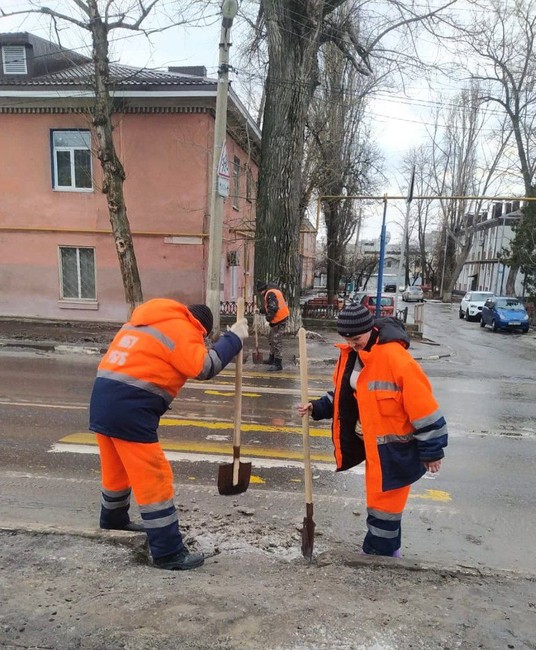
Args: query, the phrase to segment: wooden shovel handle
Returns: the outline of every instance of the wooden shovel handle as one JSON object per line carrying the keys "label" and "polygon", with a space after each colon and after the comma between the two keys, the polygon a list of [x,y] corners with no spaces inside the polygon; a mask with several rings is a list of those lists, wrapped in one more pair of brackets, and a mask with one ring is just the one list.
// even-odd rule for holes
{"label": "wooden shovel handle", "polygon": [[[233,485],[237,485],[238,483],[241,435],[242,390],[243,351],[242,349],[236,356],[235,363],[236,368],[235,375],[234,425],[233,442]],[[237,298],[237,321],[243,319],[245,310],[244,301],[243,297]]]}
{"label": "wooden shovel handle", "polygon": [[[303,443],[304,465],[305,491],[305,498],[306,504],[312,503],[312,474],[310,454],[309,425],[309,413],[307,412],[302,418],[302,431]],[[304,406],[309,402],[308,393],[308,376],[306,338],[306,330],[302,327],[298,331],[299,345],[300,379],[301,383],[301,401]]]}

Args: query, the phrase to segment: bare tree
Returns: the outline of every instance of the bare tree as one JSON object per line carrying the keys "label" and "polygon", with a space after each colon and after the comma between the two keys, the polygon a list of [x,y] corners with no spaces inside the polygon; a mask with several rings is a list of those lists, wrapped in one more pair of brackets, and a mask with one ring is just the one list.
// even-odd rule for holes
{"label": "bare tree", "polygon": [[[442,275],[443,301],[450,301],[453,287],[471,249],[474,230],[474,221],[479,219],[483,207],[481,199],[473,200],[460,197],[475,197],[484,195],[493,179],[505,143],[504,139],[499,143],[492,161],[482,169],[477,162],[482,151],[481,144],[482,129],[487,117],[482,114],[480,91],[477,84],[468,88],[463,90],[447,112],[439,110],[434,130],[431,136],[433,180],[436,195],[440,196],[440,212],[443,230],[442,244]],[[443,135],[439,135],[439,119],[444,121]],[[475,216],[473,221],[467,218],[469,211]]]}
{"label": "bare tree", "polygon": [[373,186],[374,173],[379,161],[379,155],[372,143],[363,118],[368,86],[356,72],[339,50],[331,44],[325,48],[321,66],[321,84],[313,100],[309,114],[307,132],[311,137],[310,147],[317,163],[313,179],[322,204],[327,240],[327,293],[330,301],[336,296],[341,278],[347,273],[347,248],[358,227],[361,216],[356,200],[337,197],[371,193]]}
{"label": "bare tree", "polygon": [[[417,254],[413,256],[421,270],[422,284],[432,284],[430,275],[433,252],[428,245],[428,237],[432,229],[438,228],[438,214],[433,208],[433,201],[418,200],[412,202],[408,226],[408,237],[405,243],[406,249],[406,260],[409,261],[410,243],[412,239],[417,241]],[[413,170],[415,171],[413,194],[422,196],[431,195],[433,184],[430,147],[421,144],[419,147],[414,148],[405,156],[402,168],[405,178],[410,178]],[[405,285],[409,284],[409,263],[405,270]]]}
{"label": "bare tree", "polygon": [[[525,196],[536,197],[535,173],[536,169],[536,0],[518,0],[511,2],[474,0],[470,3],[474,10],[470,26],[460,25],[460,30],[472,59],[476,57],[478,66],[473,75],[483,87],[482,100],[501,110],[508,120],[513,134],[517,156],[514,166],[520,170]],[[511,267],[507,280],[506,291],[514,294],[515,278],[520,267],[536,278],[536,268],[530,264],[535,253],[534,244],[536,237],[536,204],[531,202],[525,207],[521,224],[516,229],[516,235],[506,261]]]}
{"label": "bare tree", "polygon": [[92,45],[93,75],[91,82],[95,97],[91,110],[91,121],[97,137],[98,144],[97,155],[100,161],[103,173],[102,191],[106,196],[110,220],[122,277],[126,302],[129,308],[129,314],[143,299],[142,290],[124,196],[125,171],[114,146],[113,129],[113,110],[112,85],[110,78],[109,43],[110,33],[115,30],[147,31],[143,30],[142,25],[160,0],[138,0],[134,3],[125,4],[122,0],[70,0],[74,10],[73,15],[62,13],[47,6],[9,12],[1,11],[0,18],[15,15],[40,14],[46,16],[51,20],[59,42],[61,41],[57,23],[66,22],[90,33]]}
{"label": "bare tree", "polygon": [[292,306],[297,307],[298,269],[296,265],[298,244],[305,125],[309,105],[319,80],[317,59],[320,48],[329,42],[340,49],[360,74],[370,75],[372,71],[371,58],[377,50],[382,58],[399,61],[406,56],[406,52],[393,52],[381,46],[386,36],[397,30],[408,32],[409,26],[424,20],[431,20],[454,0],[439,8],[423,13],[415,10],[412,3],[389,2],[392,12],[378,17],[378,13],[370,11],[378,20],[369,26],[368,36],[363,25],[347,18],[337,23],[335,10],[343,5],[357,8],[357,4],[342,0],[261,0],[257,29],[265,28],[268,51],[268,70],[266,82],[263,122],[261,165],[258,190],[255,263],[256,276],[265,279],[277,279],[286,290]]}

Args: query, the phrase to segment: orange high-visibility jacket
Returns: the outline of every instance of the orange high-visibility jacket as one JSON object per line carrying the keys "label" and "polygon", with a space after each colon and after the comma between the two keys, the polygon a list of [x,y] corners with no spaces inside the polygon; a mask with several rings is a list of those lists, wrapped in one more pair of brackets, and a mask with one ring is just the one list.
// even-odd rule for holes
{"label": "orange high-visibility jacket", "polygon": [[402,327],[394,318],[376,319],[377,340],[368,351],[359,351],[359,357],[364,367],[358,375],[356,392],[366,452],[368,481],[378,491],[384,491],[409,485],[419,479],[425,472],[423,461],[442,459],[448,442],[446,423],[433,394],[431,385],[423,370],[407,350],[409,343],[402,337],[397,338],[396,329]]}
{"label": "orange high-visibility jacket", "polygon": [[204,343],[205,329],[183,304],[169,299],[153,299],[135,309],[129,322],[122,327],[114,338],[98,367],[90,404],[90,430],[114,437],[141,442],[154,442],[158,439],[156,432],[160,416],[168,409],[171,402],[189,378],[207,379],[216,374],[238,353],[242,346],[240,338],[231,332],[223,333],[209,352]]}
{"label": "orange high-visibility jacket", "polygon": [[[401,323],[393,318],[376,319],[371,350],[358,352],[360,371],[355,392],[350,388],[349,379],[355,365],[356,353],[346,344],[337,345],[341,352],[333,375],[334,389],[319,400],[313,401],[313,419],[333,418],[332,433],[337,471],[343,471],[360,463],[366,454],[368,479],[373,478],[379,492],[411,484],[424,474],[423,460],[434,460],[444,457],[443,447],[447,446],[447,432],[445,420],[439,410],[428,379],[418,364],[407,350],[409,339]],[[362,426],[364,445],[355,433],[355,425],[359,419]]]}

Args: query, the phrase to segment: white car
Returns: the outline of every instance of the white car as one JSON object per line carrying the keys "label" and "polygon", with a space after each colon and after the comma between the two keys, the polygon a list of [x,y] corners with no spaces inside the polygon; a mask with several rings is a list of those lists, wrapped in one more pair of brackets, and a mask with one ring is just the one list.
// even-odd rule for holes
{"label": "white car", "polygon": [[463,296],[459,309],[459,318],[461,319],[465,318],[468,322],[473,320],[479,321],[481,318],[482,309],[486,301],[490,298],[494,296],[494,292],[484,291],[469,291]]}
{"label": "white car", "polygon": [[414,301],[419,302],[423,302],[424,297],[422,289],[420,286],[414,285],[416,286],[410,286],[405,289],[402,293],[402,300],[407,302]]}

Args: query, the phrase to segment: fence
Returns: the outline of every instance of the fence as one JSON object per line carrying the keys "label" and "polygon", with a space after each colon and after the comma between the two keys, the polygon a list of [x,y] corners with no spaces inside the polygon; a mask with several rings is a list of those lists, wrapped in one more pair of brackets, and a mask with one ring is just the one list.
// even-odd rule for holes
{"label": "fence", "polygon": [[[236,315],[237,309],[236,302],[232,301],[220,301],[220,315]],[[256,302],[245,302],[245,315],[253,315],[256,307]]]}

